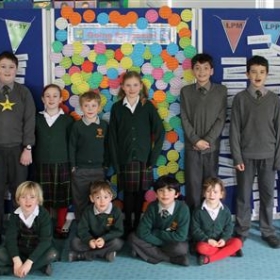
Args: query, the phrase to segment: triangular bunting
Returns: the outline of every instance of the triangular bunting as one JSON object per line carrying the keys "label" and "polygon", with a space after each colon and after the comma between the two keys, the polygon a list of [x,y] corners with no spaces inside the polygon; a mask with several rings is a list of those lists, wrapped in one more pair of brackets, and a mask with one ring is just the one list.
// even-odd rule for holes
{"label": "triangular bunting", "polygon": [[223,27],[225,32],[232,51],[234,53],[237,47],[242,34],[246,25],[247,21],[248,20],[221,20]]}
{"label": "triangular bunting", "polygon": [[14,54],[16,52],[18,48],[25,36],[29,29],[32,23],[19,21],[9,20],[5,20],[8,33],[11,45]]}
{"label": "triangular bunting", "polygon": [[280,21],[261,21],[260,19],[260,24],[263,31],[264,35],[271,35],[271,42],[275,44],[277,44],[278,38],[279,40],[280,32]]}

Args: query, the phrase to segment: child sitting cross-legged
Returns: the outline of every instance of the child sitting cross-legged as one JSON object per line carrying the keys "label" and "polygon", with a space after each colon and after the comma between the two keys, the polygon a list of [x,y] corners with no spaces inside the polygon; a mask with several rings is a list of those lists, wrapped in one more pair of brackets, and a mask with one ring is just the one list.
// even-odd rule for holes
{"label": "child sitting cross-legged", "polygon": [[119,238],[123,235],[123,220],[121,210],[112,204],[113,194],[112,190],[108,182],[104,181],[95,181],[90,188],[90,193],[89,197],[92,204],[87,207],[83,213],[77,229],[77,237],[74,238],[71,243],[72,251],[69,252],[69,261],[86,260],[90,261],[98,257],[103,258],[110,262],[114,261],[116,255],[116,251],[119,251],[123,245],[123,240]]}
{"label": "child sitting cross-legged", "polygon": [[140,222],[136,232],[130,234],[129,239],[132,249],[132,256],[138,256],[149,263],[156,264],[163,261],[184,266],[188,266],[189,264],[187,255],[188,251],[188,243],[187,241],[190,217],[189,209],[185,202],[176,200],[179,195],[180,189],[180,185],[178,181],[171,177],[165,175],[158,178],[154,186],[157,197],[156,201],[150,203]]}
{"label": "child sitting cross-legged", "polygon": [[231,213],[227,206],[221,202],[225,195],[225,188],[221,179],[217,178],[207,178],[204,183],[202,188],[204,200],[201,206],[194,210],[192,217],[191,232],[193,240],[196,241],[196,250],[199,254],[198,260],[198,264],[201,265],[220,260],[229,256],[244,256],[241,250],[242,242],[239,238],[232,238],[233,225],[231,218]]}

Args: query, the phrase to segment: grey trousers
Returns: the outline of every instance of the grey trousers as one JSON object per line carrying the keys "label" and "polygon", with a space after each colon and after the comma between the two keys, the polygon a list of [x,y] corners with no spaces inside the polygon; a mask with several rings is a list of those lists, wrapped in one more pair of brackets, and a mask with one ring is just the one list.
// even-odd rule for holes
{"label": "grey trousers", "polygon": [[185,153],[185,172],[186,194],[186,202],[189,207],[192,210],[197,207],[201,204],[202,196],[202,185],[204,180],[210,177],[216,177],[218,172],[218,151],[203,154],[198,151],[187,150]]}
{"label": "grey trousers", "polygon": [[118,251],[123,247],[124,242],[121,238],[116,238],[106,242],[105,243],[104,247],[99,249],[91,249],[88,245],[83,243],[80,238],[76,237],[71,242],[71,249],[77,252],[85,253],[86,259],[90,260],[98,257],[100,258],[104,258],[106,254],[111,252]]}
{"label": "grey trousers", "polygon": [[163,246],[159,247],[145,241],[137,237],[135,233],[134,232],[129,235],[128,240],[132,248],[141,258],[147,262],[149,262],[155,264],[163,261],[168,262],[170,262],[170,259],[174,257],[182,256],[186,256],[188,251],[188,243],[186,242],[177,242],[167,243]]}
{"label": "grey trousers", "polygon": [[274,158],[270,158],[268,159],[244,159],[245,171],[237,171],[237,181],[236,206],[236,221],[234,230],[236,234],[246,237],[251,225],[251,203],[252,187],[255,175],[257,171],[260,202],[259,217],[260,229],[262,236],[266,237],[270,235],[275,235],[275,230],[272,224],[273,222],[274,191],[275,172],[273,169]]}

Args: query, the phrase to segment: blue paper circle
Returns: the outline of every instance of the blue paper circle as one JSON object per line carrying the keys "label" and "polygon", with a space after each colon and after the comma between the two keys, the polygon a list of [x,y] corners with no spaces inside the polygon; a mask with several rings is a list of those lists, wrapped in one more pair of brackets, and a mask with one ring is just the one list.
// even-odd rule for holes
{"label": "blue paper circle", "polygon": [[138,19],[136,23],[137,28],[138,26],[138,29],[146,29],[148,25],[148,22],[146,18],[141,17],[139,18]]}
{"label": "blue paper circle", "polygon": [[152,54],[153,55],[160,55],[162,51],[162,47],[161,45],[157,43],[152,43],[154,44],[150,45],[150,51]]}
{"label": "blue paper circle", "polygon": [[171,55],[175,55],[179,50],[179,49],[178,45],[172,42],[167,46],[167,52]]}
{"label": "blue paper circle", "polygon": [[55,37],[57,38],[55,39],[61,42],[63,42],[67,40],[67,31],[65,30],[57,30],[56,33]]}
{"label": "blue paper circle", "polygon": [[97,22],[102,25],[107,24],[109,22],[109,18],[108,14],[103,12],[103,13],[98,14],[97,18]]}
{"label": "blue paper circle", "polygon": [[118,70],[114,68],[109,68],[107,71],[107,75],[109,79],[116,79],[118,76]]}
{"label": "blue paper circle", "polygon": [[142,55],[145,51],[145,45],[142,44],[142,43],[138,43],[134,45],[133,54]]}

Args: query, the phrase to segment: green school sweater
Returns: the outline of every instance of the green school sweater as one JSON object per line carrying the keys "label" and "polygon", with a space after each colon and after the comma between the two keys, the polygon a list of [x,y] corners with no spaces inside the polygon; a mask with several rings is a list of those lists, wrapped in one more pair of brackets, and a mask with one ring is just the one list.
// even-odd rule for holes
{"label": "green school sweater", "polygon": [[[39,205],[39,215],[35,219],[31,228],[32,232],[32,235],[23,235],[20,229],[20,225],[21,221],[18,214],[13,213],[11,214],[6,233],[5,247],[9,253],[10,259],[16,256],[20,256],[23,253],[31,252],[28,258],[34,262],[38,260],[41,256],[44,253],[52,246],[53,236],[53,231],[51,219],[49,214],[46,209]],[[31,245],[37,243],[36,248]],[[18,246],[19,243],[24,245]]]}
{"label": "green school sweater", "polygon": [[100,237],[104,239],[104,242],[109,241],[122,236],[124,231],[123,228],[123,221],[122,214],[121,210],[117,207],[113,206],[112,210],[110,214],[103,213],[96,215],[94,213],[93,205],[89,205],[85,210],[83,214],[79,223],[78,228],[77,235],[82,241],[84,243],[88,245],[91,239],[95,239]]}
{"label": "green school sweater", "polygon": [[226,242],[232,235],[233,225],[231,218],[231,212],[225,204],[223,210],[221,208],[215,221],[213,221],[205,208],[201,209],[201,206],[194,210],[192,217],[191,228],[191,232],[192,238],[196,241],[203,241],[207,242],[208,239],[213,239],[217,241],[223,238]]}
{"label": "green school sweater", "polygon": [[176,200],[173,214],[168,216],[167,218],[162,218],[159,212],[159,202],[157,201],[150,203],[140,222],[136,232],[137,236],[147,242],[157,246],[161,246],[169,242],[180,242],[187,241],[189,229],[190,219],[190,214],[189,209],[185,202]]}

